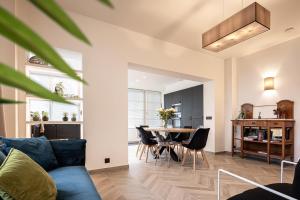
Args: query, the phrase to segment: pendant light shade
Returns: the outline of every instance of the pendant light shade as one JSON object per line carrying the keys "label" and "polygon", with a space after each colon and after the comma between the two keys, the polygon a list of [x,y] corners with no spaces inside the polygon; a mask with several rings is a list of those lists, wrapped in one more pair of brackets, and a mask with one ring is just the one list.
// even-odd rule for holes
{"label": "pendant light shade", "polygon": [[245,8],[217,25],[206,32],[202,34],[202,48],[204,48],[211,51],[218,52],[239,43],[248,39],[264,32],[270,30],[270,12],[262,6],[255,1],[254,3]]}

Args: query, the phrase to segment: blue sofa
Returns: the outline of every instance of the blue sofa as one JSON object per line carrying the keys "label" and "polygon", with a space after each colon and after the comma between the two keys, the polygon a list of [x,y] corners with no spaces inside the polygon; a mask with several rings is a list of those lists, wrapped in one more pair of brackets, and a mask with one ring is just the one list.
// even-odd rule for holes
{"label": "blue sofa", "polygon": [[[48,144],[50,143],[55,156],[56,157],[55,166],[51,166],[51,170],[47,169],[48,173],[53,179],[56,184],[58,194],[57,196],[57,200],[102,200],[96,189],[85,167],[85,158],[86,140],[53,140],[48,141],[45,137],[38,139],[34,139],[26,138],[14,139],[0,138],[0,140],[4,145],[3,152],[6,153],[12,148],[18,149],[31,155],[28,155],[34,159],[35,153],[31,153],[41,151],[41,147],[47,145],[41,145],[41,140],[43,143],[44,139]],[[36,141],[40,142],[37,144]],[[41,161],[37,159],[38,162]],[[42,162],[42,166],[44,167]]]}

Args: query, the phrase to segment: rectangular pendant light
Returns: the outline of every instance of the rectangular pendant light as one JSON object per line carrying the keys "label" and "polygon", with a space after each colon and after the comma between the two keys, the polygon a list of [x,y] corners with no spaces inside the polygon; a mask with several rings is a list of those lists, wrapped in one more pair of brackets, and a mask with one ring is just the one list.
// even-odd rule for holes
{"label": "rectangular pendant light", "polygon": [[270,12],[262,6],[256,2],[255,2],[250,5],[217,25],[206,32],[202,34],[202,48],[212,51],[217,52],[221,51],[232,46],[248,39],[264,32],[270,30]]}

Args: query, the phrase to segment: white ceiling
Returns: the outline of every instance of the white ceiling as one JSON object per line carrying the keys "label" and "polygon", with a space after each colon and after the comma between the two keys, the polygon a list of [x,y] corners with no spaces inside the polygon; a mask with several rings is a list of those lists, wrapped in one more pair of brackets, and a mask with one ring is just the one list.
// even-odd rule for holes
{"label": "white ceiling", "polygon": [[175,91],[195,86],[201,84],[201,82],[192,81],[164,75],[145,72],[129,69],[128,72],[128,88],[142,89],[147,90],[160,91],[166,93]]}
{"label": "white ceiling", "polygon": [[[148,0],[111,0],[116,8],[112,10],[103,6],[96,0],[59,0],[60,4],[66,9],[110,23],[166,41],[170,42],[195,50],[211,54],[222,58],[233,57],[237,57],[261,50],[294,38],[300,36],[300,0],[258,0],[256,1],[271,11],[271,30],[267,32],[218,53],[212,53],[202,49],[201,44],[201,34],[246,6],[254,2],[254,0],[162,0],[158,1]],[[284,32],[287,27],[294,27],[294,31]]]}

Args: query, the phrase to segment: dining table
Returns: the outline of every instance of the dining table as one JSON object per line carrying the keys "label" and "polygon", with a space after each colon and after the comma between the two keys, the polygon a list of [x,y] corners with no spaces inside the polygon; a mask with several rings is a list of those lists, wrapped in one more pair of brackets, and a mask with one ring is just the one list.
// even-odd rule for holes
{"label": "dining table", "polygon": [[144,130],[149,131],[153,131],[153,132],[157,131],[158,132],[173,133],[194,133],[192,132],[196,131],[196,129],[190,128],[173,128],[157,127],[147,127],[149,128],[144,128]]}
{"label": "dining table", "polygon": [[[170,133],[186,133],[186,134],[195,132],[197,130],[193,128],[180,128],[162,127],[146,127],[148,128],[144,128],[144,130],[153,132],[157,132],[159,133],[164,132],[166,136],[166,140],[170,140],[171,138],[169,134]],[[180,160],[178,156],[174,150],[174,149],[171,148],[169,152],[172,159],[177,162],[180,162]],[[164,149],[168,150],[164,147],[160,150],[160,154],[163,154],[161,153],[165,150]]]}

